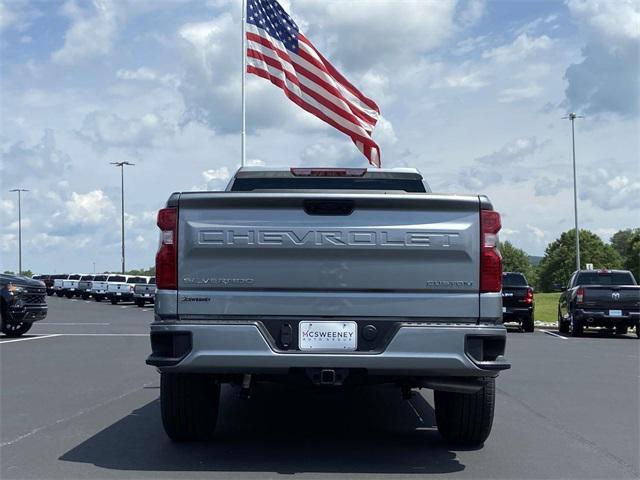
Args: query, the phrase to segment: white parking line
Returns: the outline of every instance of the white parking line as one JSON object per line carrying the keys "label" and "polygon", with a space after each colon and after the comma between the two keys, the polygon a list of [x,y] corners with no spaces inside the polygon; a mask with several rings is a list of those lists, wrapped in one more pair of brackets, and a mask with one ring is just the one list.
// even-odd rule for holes
{"label": "white parking line", "polygon": [[126,306],[122,306],[119,308],[125,309],[129,307]]}
{"label": "white parking line", "polygon": [[34,337],[21,338],[10,340],[0,341],[0,345],[8,343],[11,343],[25,341],[41,339],[55,337],[60,336],[60,334],[47,334],[49,335],[33,336]]}
{"label": "white parking line", "polygon": [[568,338],[552,332],[546,330],[543,330],[541,329],[540,331],[545,333],[546,334],[562,339],[566,340]]}
{"label": "white parking line", "polygon": [[44,322],[38,325],[40,326],[53,325],[65,325],[69,326],[86,325],[112,325],[109,323],[88,323],[90,322],[85,323],[79,322],[75,323],[71,322],[66,323],[64,322]]}
{"label": "white parking line", "polygon": [[112,337],[149,337],[148,333],[144,334],[116,333],[63,333],[61,334],[56,334],[55,336],[79,336]]}

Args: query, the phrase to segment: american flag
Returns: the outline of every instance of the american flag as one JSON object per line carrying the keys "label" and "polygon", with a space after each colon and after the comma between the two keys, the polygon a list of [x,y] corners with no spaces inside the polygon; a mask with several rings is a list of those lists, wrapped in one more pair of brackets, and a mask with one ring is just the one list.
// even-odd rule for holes
{"label": "american flag", "polygon": [[358,148],[367,158],[370,164],[380,167],[380,150],[371,135],[380,115],[379,109],[375,102],[363,94],[332,66],[329,62],[300,31],[298,26],[276,0],[248,0],[246,16],[247,72],[254,74],[266,79],[283,90],[287,97],[299,106],[350,137]]}

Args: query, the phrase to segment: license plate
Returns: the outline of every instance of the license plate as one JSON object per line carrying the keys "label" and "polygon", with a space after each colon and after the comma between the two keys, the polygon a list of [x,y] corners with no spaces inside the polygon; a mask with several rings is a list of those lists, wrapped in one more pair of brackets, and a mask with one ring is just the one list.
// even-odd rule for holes
{"label": "license plate", "polygon": [[355,351],[357,347],[357,324],[354,322],[300,322],[299,327],[299,346],[300,350],[309,351]]}
{"label": "license plate", "polygon": [[148,297],[151,295],[149,294],[144,294],[144,297]]}
{"label": "license plate", "polygon": [[507,308],[506,307],[502,307],[502,312],[505,313],[507,312]]}
{"label": "license plate", "polygon": [[622,311],[620,310],[609,310],[609,316],[616,317],[621,317],[622,315]]}
{"label": "license plate", "polygon": [[121,295],[121,292],[117,292],[116,295],[119,296]]}

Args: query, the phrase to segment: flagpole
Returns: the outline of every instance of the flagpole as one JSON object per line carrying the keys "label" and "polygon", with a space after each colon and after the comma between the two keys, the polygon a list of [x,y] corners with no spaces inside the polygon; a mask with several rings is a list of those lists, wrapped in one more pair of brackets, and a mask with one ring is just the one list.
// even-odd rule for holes
{"label": "flagpole", "polygon": [[242,74],[241,103],[242,115],[241,138],[241,167],[245,167],[246,151],[246,94],[245,96],[246,82],[246,11],[247,9],[246,0],[242,0],[242,13],[241,17],[242,27]]}

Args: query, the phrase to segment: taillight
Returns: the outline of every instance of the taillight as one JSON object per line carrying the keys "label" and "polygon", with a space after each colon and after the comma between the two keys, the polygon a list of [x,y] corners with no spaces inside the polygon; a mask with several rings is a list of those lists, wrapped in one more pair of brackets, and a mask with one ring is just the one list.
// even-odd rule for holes
{"label": "taillight", "polygon": [[576,292],[576,302],[579,303],[583,303],[584,301],[585,290],[582,288],[578,288],[578,289]]}
{"label": "taillight", "polygon": [[156,284],[158,289],[177,289],[177,226],[178,214],[176,208],[165,208],[158,211],[157,224],[160,229],[160,243],[156,258]]}
{"label": "taillight", "polygon": [[525,299],[525,303],[529,304],[533,303],[534,298],[533,289],[528,287]]}
{"label": "taillight", "polygon": [[501,228],[501,221],[499,213],[491,210],[481,210],[480,215],[481,248],[480,259],[480,293],[496,292],[500,292],[502,288],[502,259],[497,247],[498,243],[498,233]]}

